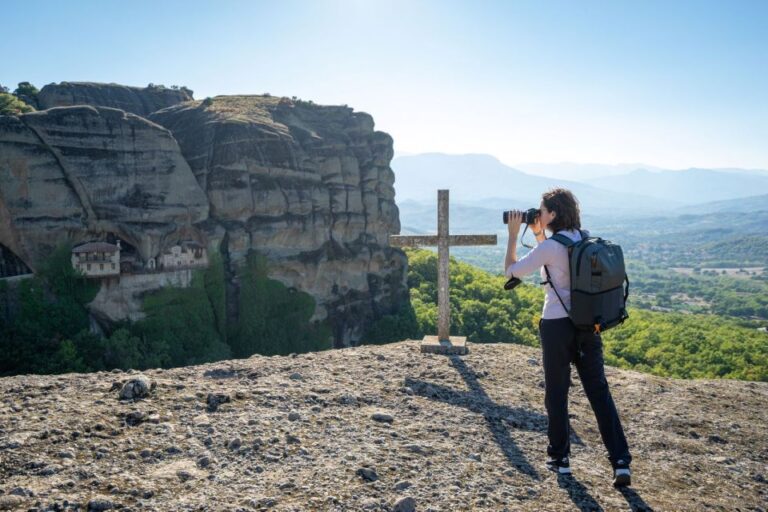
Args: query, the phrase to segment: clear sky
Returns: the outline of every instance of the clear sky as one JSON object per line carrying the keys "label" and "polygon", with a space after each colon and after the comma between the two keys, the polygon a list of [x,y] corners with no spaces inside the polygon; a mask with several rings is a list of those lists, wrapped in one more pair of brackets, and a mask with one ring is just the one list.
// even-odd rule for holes
{"label": "clear sky", "polygon": [[220,94],[255,93],[294,96],[327,104],[345,104],[373,115],[378,128],[394,136],[396,152],[490,153],[510,164],[522,162],[641,162],[668,168],[737,166],[768,169],[768,0],[560,1],[343,0],[215,1],[66,1],[4,0],[0,5],[2,15],[0,83],[13,89],[18,81],[29,81],[38,86],[61,81],[102,81],[144,86],[149,83],[187,85],[198,98]]}

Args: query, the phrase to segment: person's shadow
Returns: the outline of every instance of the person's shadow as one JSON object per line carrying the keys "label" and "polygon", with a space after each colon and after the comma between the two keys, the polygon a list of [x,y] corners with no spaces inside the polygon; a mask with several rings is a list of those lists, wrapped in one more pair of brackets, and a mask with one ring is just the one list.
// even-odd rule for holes
{"label": "person's shadow", "polygon": [[[405,385],[413,390],[414,394],[433,400],[464,407],[473,412],[482,414],[495,440],[511,465],[536,480],[541,480],[540,476],[521,451],[511,437],[509,425],[517,429],[526,429],[530,431],[547,432],[547,417],[536,412],[523,408],[518,408],[500,405],[492,401],[479,383],[477,374],[458,356],[450,356],[451,364],[461,375],[470,391],[458,391],[443,385],[432,383],[409,377],[405,378]],[[572,475],[558,475],[558,485],[567,492],[572,502],[583,512],[604,510],[590,494],[586,487]],[[627,487],[618,489],[627,501],[633,512],[654,512],[633,489]],[[583,444],[578,435],[571,430],[572,443]]]}
{"label": "person's shadow", "polygon": [[627,487],[623,487],[619,489],[619,490],[629,505],[631,510],[634,512],[653,512],[653,508],[648,505],[637,493],[634,489]]}
{"label": "person's shadow", "polygon": [[[475,413],[482,414],[495,440],[511,465],[536,480],[541,480],[540,476],[513,440],[510,431],[510,426],[516,429],[525,429],[538,432],[547,432],[547,417],[531,410],[500,405],[492,401],[480,384],[476,373],[458,356],[450,356],[451,363],[465,381],[470,391],[458,391],[443,385],[427,382],[409,377],[405,378],[405,385],[411,388],[415,394],[434,400],[464,407]],[[572,433],[574,443],[583,444],[576,434]]]}
{"label": "person's shadow", "polygon": [[604,510],[589,493],[585,486],[572,475],[566,475],[558,474],[558,485],[568,492],[569,497],[574,504],[578,507],[581,512],[603,512]]}

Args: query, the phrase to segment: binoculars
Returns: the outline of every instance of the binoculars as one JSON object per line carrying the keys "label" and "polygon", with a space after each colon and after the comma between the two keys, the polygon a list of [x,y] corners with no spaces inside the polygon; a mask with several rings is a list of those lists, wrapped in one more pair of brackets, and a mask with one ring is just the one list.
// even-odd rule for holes
{"label": "binoculars", "polygon": [[[540,209],[531,208],[523,212],[522,224],[533,224],[540,214]],[[508,225],[509,217],[509,211],[503,211],[503,223]]]}

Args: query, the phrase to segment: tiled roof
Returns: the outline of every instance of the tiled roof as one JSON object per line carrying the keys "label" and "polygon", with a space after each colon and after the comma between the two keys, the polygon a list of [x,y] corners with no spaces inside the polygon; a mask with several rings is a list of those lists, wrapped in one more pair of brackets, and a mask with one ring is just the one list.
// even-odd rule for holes
{"label": "tiled roof", "polygon": [[76,247],[72,249],[72,253],[97,252],[107,252],[109,253],[117,251],[117,246],[109,243],[103,242],[89,242]]}

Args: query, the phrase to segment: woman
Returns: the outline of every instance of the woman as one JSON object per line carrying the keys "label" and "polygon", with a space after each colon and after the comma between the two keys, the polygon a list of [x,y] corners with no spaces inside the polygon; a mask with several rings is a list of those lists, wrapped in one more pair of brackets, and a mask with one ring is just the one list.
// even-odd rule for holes
{"label": "woman", "polygon": [[545,376],[545,405],[548,416],[548,428],[547,469],[563,474],[569,474],[570,432],[568,417],[568,391],[570,384],[570,362],[574,362],[586,394],[597,419],[602,439],[608,451],[608,456],[613,468],[613,483],[617,486],[629,485],[631,457],[619,417],[605,377],[601,338],[599,333],[576,330],[565,309],[570,310],[570,282],[568,250],[565,246],[546,237],[544,228],[553,233],[560,233],[575,241],[580,240],[582,235],[578,202],[571,192],[565,189],[554,189],[543,194],[540,206],[540,216],[529,226],[539,244],[517,262],[516,253],[517,240],[522,219],[522,212],[510,211],[508,225],[509,239],[505,262],[506,276],[521,278],[541,267],[542,281],[547,279],[544,264],[549,271],[551,282],[547,287],[542,316],[539,326]]}

